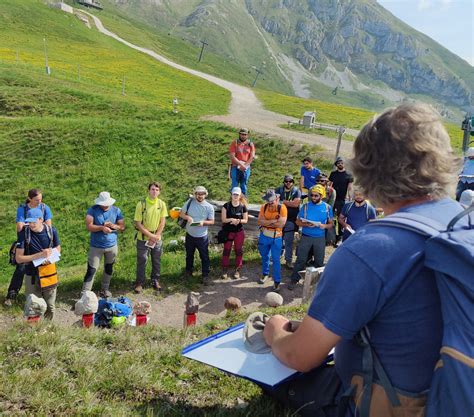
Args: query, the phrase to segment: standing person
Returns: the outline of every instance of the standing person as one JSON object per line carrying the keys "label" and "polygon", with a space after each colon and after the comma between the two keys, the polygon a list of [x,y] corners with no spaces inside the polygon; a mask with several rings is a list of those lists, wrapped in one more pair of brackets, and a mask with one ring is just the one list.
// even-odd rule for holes
{"label": "standing person", "polygon": [[286,222],[288,214],[286,206],[279,204],[279,198],[274,189],[268,189],[263,198],[267,203],[261,206],[258,218],[258,224],[260,227],[260,233],[258,241],[258,249],[262,259],[262,277],[258,282],[263,285],[269,277],[270,269],[270,258],[273,266],[273,279],[274,283],[273,290],[278,292],[281,280],[281,273],[280,260],[282,244],[282,230]]}
{"label": "standing person", "polygon": [[46,319],[52,320],[54,316],[57,284],[57,274],[55,264],[50,264],[47,260],[41,265],[35,268],[33,261],[37,259],[50,257],[53,249],[61,250],[60,243],[56,229],[44,222],[43,219],[44,214],[40,208],[36,207],[29,210],[28,218],[22,220],[25,225],[19,233],[16,254],[16,261],[25,265],[25,294],[27,297],[31,294],[44,299],[47,305],[47,309],[45,315]]}
{"label": "standing person", "polygon": [[334,211],[334,207],[337,193],[333,187],[329,185],[329,180],[326,174],[322,173],[321,173],[317,179],[317,183],[321,185],[325,188],[326,193],[326,197],[322,199],[324,202],[330,205]]}
{"label": "standing person", "polygon": [[[16,217],[16,226],[17,238],[25,224],[25,219],[31,217],[30,213],[31,209],[40,208],[41,210],[43,222],[49,226],[52,226],[52,213],[50,208],[42,202],[42,191],[35,188],[28,191],[28,196],[24,204],[22,204],[18,207]],[[23,278],[25,274],[25,265],[17,263],[8,288],[6,298],[4,303],[7,307],[11,306],[13,302],[16,298],[23,284]]]}
{"label": "standing person", "polygon": [[134,290],[136,294],[142,292],[145,279],[146,265],[149,254],[152,263],[151,280],[152,287],[159,292],[161,288],[159,281],[160,277],[161,258],[163,247],[162,234],[165,226],[166,218],[168,215],[166,204],[159,197],[161,190],[161,185],[157,182],[153,182],[148,185],[148,196],[137,203],[134,219],[135,226],[137,230],[137,240],[136,244],[137,250],[137,257],[136,280]]}
{"label": "standing person", "polygon": [[[409,230],[392,227],[374,222],[358,230],[357,238],[349,239],[330,258],[307,314],[294,334],[289,332],[288,320],[281,316],[275,316],[265,323],[264,336],[273,353],[282,363],[306,374],[282,389],[290,390],[297,381],[300,387],[308,386],[315,387],[318,380],[333,391],[315,390],[306,397],[306,402],[314,401],[310,407],[314,415],[319,414],[315,409],[330,403],[334,414],[341,394],[352,387],[356,395],[344,416],[360,415],[361,385],[357,385],[367,357],[367,351],[358,336],[363,328],[370,334],[370,343],[391,384],[396,388],[402,404],[394,411],[383,390],[374,386],[364,387],[366,392],[372,392],[372,401],[367,404],[368,409],[383,404],[392,410],[379,410],[376,416],[401,415],[425,415],[424,407],[436,364],[439,365],[443,326],[440,298],[440,288],[434,271],[425,265],[426,238]],[[460,162],[451,147],[450,139],[438,114],[429,106],[422,104],[403,104],[398,107],[387,110],[364,126],[354,144],[354,157],[351,163],[359,185],[370,200],[383,207],[387,218],[398,212],[415,214],[440,223],[444,230],[453,217],[462,212],[462,206],[450,198],[454,190]],[[336,366],[317,368],[335,346]],[[449,391],[437,391],[435,400],[440,401],[452,396]],[[455,227],[468,229],[468,220],[466,215]],[[472,392],[471,384],[455,388]],[[325,396],[325,403],[318,401]],[[452,349],[456,356],[461,354]]]}
{"label": "standing person", "polygon": [[313,162],[311,157],[307,156],[302,161],[302,166],[300,170],[301,177],[300,180],[300,189],[302,193],[302,199],[306,198],[309,190],[317,184],[317,179],[320,174],[320,170],[313,166]]}
{"label": "standing person", "polygon": [[470,190],[474,190],[474,147],[470,147],[466,153],[465,159],[461,173],[459,175],[459,180],[456,192],[456,198],[458,202],[463,191],[468,189]]}
{"label": "standing person", "polygon": [[125,228],[124,218],[120,209],[114,205],[116,200],[111,197],[109,192],[104,191],[99,194],[94,205],[87,210],[85,221],[86,228],[90,233],[90,247],[88,257],[88,264],[82,289],[84,291],[91,291],[95,274],[99,267],[101,258],[104,257],[104,271],[99,295],[104,298],[112,297],[112,295],[109,289],[113,271],[113,265],[118,253],[117,232],[123,232]]}
{"label": "standing person", "polygon": [[332,208],[322,200],[326,197],[325,188],[319,184],[310,189],[310,201],[304,204],[299,211],[297,220],[297,224],[302,227],[302,236],[298,248],[298,256],[291,277],[291,282],[288,286],[288,290],[293,290],[300,279],[298,272],[303,269],[311,252],[314,258],[315,266],[320,267],[324,266],[324,261],[326,244],[325,231],[333,227],[333,217]]}
{"label": "standing person", "polygon": [[358,189],[354,189],[354,201],[345,204],[341,211],[338,218],[339,223],[344,229],[342,241],[347,240],[352,234],[370,221],[376,218],[376,209],[366,200],[363,192]]}
{"label": "standing person", "polygon": [[242,194],[240,187],[234,187],[231,192],[231,200],[225,203],[221,212],[221,219],[223,228],[227,233],[227,240],[224,244],[222,262],[222,278],[227,279],[231,251],[234,244],[236,270],[232,277],[239,280],[241,271],[243,259],[243,248],[245,237],[243,225],[248,222],[248,212],[246,199]]}
{"label": "standing person", "polygon": [[229,150],[229,155],[231,162],[231,168],[230,172],[232,183],[231,188],[239,186],[245,196],[248,192],[248,183],[251,172],[251,164],[255,158],[255,145],[249,138],[249,130],[245,128],[241,128],[239,132],[239,138],[231,143]]}
{"label": "standing person", "polygon": [[194,253],[197,248],[201,260],[202,276],[202,281],[204,285],[209,285],[209,276],[210,268],[209,249],[208,226],[214,225],[214,207],[205,200],[208,195],[206,188],[202,186],[196,186],[193,191],[193,196],[183,207],[180,212],[180,217],[187,221],[186,228],[185,246],[186,252],[186,259],[185,276],[191,277],[193,273],[194,259]]}
{"label": "standing person", "polygon": [[[354,180],[353,176],[348,172],[346,171],[342,157],[337,157],[334,164],[336,168],[334,171],[332,171],[329,177],[330,184],[336,191],[336,197],[334,207],[334,213],[337,219],[344,205],[346,200],[350,200],[352,193],[352,184]],[[338,223],[337,238],[337,242],[341,240],[343,235],[342,226]]]}
{"label": "standing person", "polygon": [[294,184],[294,179],[292,175],[286,174],[283,180],[283,185],[277,188],[275,191],[283,205],[285,205],[288,213],[288,217],[283,230],[283,239],[285,259],[285,264],[288,269],[293,269],[293,245],[295,233],[298,232],[298,227],[296,223],[296,219],[298,214],[301,200],[301,191]]}

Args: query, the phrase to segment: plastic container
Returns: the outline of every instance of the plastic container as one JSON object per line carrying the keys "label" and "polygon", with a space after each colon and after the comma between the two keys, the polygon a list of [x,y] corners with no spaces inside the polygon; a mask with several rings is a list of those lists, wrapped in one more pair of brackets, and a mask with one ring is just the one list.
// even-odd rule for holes
{"label": "plastic container", "polygon": [[89,328],[89,327],[93,326],[94,320],[94,313],[89,313],[91,314],[83,314],[82,317],[82,321],[83,327]]}
{"label": "plastic container", "polygon": [[31,324],[34,324],[39,322],[40,321],[40,317],[39,315],[37,316],[33,316],[27,317],[27,322]]}
{"label": "plastic container", "polygon": [[193,326],[196,325],[197,317],[196,313],[186,314],[185,312],[185,318],[184,323],[185,327]]}
{"label": "plastic container", "polygon": [[142,326],[147,324],[147,315],[138,315],[137,313],[136,318],[136,326]]}

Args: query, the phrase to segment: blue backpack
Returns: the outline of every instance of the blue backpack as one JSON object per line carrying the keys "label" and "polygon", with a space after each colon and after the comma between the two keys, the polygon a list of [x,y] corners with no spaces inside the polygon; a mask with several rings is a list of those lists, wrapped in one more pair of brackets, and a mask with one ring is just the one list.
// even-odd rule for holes
{"label": "blue backpack", "polygon": [[[386,218],[370,223],[405,229],[426,237],[425,256],[425,266],[434,271],[440,297],[443,322],[443,337],[440,358],[435,367],[427,402],[425,417],[463,417],[474,416],[474,218],[470,213],[474,211],[473,204],[452,219],[446,228],[431,219],[411,213],[396,213]],[[398,400],[392,396],[393,387],[388,379],[382,384],[395,408]],[[454,228],[455,224],[463,218],[463,225]],[[374,363],[375,368],[380,368],[381,364]],[[381,370],[376,372],[385,373]]]}
{"label": "blue backpack", "polygon": [[102,327],[110,327],[110,323],[113,317],[129,317],[132,313],[133,308],[131,300],[129,298],[122,296],[115,299],[111,298],[105,299],[100,299],[98,305],[98,310],[94,318],[94,322],[95,326]]}

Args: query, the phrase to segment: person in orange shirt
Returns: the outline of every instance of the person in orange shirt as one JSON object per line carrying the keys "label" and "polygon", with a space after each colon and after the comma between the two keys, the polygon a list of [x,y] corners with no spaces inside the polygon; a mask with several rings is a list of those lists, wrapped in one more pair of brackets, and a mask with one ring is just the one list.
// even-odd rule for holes
{"label": "person in orange shirt", "polygon": [[249,130],[243,127],[239,132],[239,138],[231,143],[229,150],[229,155],[231,162],[230,178],[232,182],[231,189],[235,187],[240,187],[244,195],[247,195],[247,187],[251,171],[250,165],[255,158],[255,146],[249,138]]}
{"label": "person in orange shirt", "polygon": [[286,206],[279,203],[279,198],[274,189],[268,189],[263,198],[267,203],[261,206],[258,219],[258,224],[260,227],[260,233],[258,243],[258,249],[262,259],[262,277],[258,282],[263,285],[269,277],[270,269],[270,255],[273,265],[273,282],[274,280],[273,290],[278,292],[281,280],[281,269],[280,260],[282,244],[282,230],[286,222],[288,214]]}

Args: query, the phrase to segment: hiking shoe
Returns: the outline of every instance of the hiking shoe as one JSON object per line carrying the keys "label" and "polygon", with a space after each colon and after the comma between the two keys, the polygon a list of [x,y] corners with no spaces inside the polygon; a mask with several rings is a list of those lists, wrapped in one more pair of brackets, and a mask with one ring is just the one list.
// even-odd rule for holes
{"label": "hiking shoe", "polygon": [[211,284],[211,282],[209,276],[202,276],[202,282],[204,286],[207,286]]}
{"label": "hiking shoe", "polygon": [[232,277],[234,279],[239,279],[241,278],[240,271],[239,269],[236,269]]}
{"label": "hiking shoe", "polygon": [[184,275],[185,278],[192,278],[193,276],[193,272],[191,271],[185,270]]}
{"label": "hiking shoe", "polygon": [[279,293],[280,291],[280,282],[274,282],[273,289],[273,291]]}
{"label": "hiking shoe", "polygon": [[9,298],[6,298],[4,302],[4,306],[7,307],[11,307],[13,304],[13,300]]}
{"label": "hiking shoe", "polygon": [[291,261],[287,261],[285,264],[286,268],[290,270],[292,270],[294,267],[294,265]]}
{"label": "hiking shoe", "polygon": [[99,297],[102,298],[107,299],[105,298],[110,298],[112,297],[112,293],[108,290],[103,290],[99,291]]}
{"label": "hiking shoe", "polygon": [[269,276],[268,275],[264,275],[259,279],[258,283],[260,284],[264,284],[269,278]]}
{"label": "hiking shoe", "polygon": [[298,281],[294,281],[292,280],[288,285],[288,289],[292,291],[293,290],[295,289],[298,283]]}
{"label": "hiking shoe", "polygon": [[152,286],[155,291],[161,291],[161,285],[160,285],[158,280],[152,280]]}
{"label": "hiking shoe", "polygon": [[134,290],[134,291],[136,294],[140,294],[143,290],[143,289],[142,285],[139,284],[135,285]]}
{"label": "hiking shoe", "polygon": [[224,269],[222,272],[221,279],[225,280],[229,278],[227,270]]}

